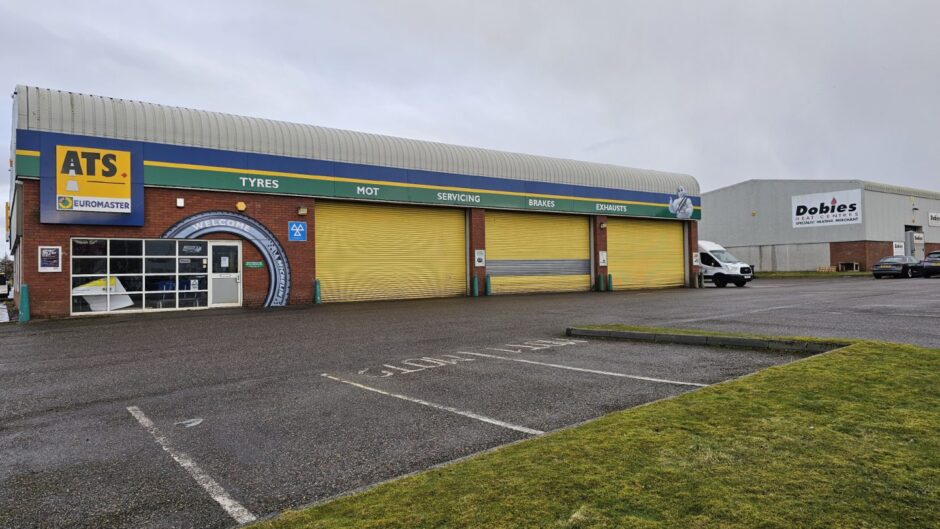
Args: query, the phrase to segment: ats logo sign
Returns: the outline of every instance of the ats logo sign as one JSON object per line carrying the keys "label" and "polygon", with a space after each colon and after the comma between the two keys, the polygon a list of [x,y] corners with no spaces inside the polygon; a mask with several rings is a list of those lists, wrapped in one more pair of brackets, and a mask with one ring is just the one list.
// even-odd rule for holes
{"label": "ats logo sign", "polygon": [[831,226],[861,223],[861,189],[850,190],[794,196],[791,199],[792,224],[793,228],[799,228],[823,226]]}
{"label": "ats logo sign", "polygon": [[132,201],[132,174],[131,152],[124,151],[56,145],[56,210],[68,211],[118,213],[131,213]]}

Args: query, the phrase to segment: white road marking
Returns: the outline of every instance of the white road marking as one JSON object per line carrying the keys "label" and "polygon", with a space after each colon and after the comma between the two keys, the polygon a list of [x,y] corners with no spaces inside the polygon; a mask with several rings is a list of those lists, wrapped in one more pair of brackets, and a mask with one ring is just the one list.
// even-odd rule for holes
{"label": "white road marking", "polygon": [[252,522],[257,520],[256,516],[251,513],[229,495],[218,483],[207,474],[187,455],[174,449],[167,437],[163,435],[148,417],[137,406],[131,406],[126,408],[129,412],[152,436],[161,447],[165,451],[194,478],[197,483],[236,521],[241,524]]}
{"label": "white road marking", "polygon": [[495,359],[525,363],[550,367],[582,372],[612,376],[670,384],[703,387],[707,387],[708,384],[661,379],[649,377],[589,369],[563,365],[536,361],[519,358],[510,358],[482,353],[464,352],[460,354],[466,354]]}
{"label": "white road marking", "polygon": [[411,402],[438,409],[509,429],[532,435],[541,435],[546,432],[521,426],[490,418],[482,415],[427,401],[399,394],[389,392],[347,380],[325,373],[320,376],[339,382],[343,383],[369,391]]}
{"label": "white road marking", "polygon": [[799,307],[804,306],[797,304],[795,305],[790,305],[766,307],[757,309],[722,314],[718,314],[706,317],[670,320],[669,323],[689,323],[721,319],[736,316],[742,316],[750,314],[754,314]]}
{"label": "white road marking", "polygon": [[203,422],[203,418],[195,418],[193,419],[185,420],[174,423],[174,425],[181,425],[189,428],[197,426]]}

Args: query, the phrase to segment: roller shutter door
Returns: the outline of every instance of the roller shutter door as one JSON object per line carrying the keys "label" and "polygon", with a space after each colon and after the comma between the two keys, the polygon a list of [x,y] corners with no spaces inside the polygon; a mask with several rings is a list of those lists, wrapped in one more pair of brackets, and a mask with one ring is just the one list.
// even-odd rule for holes
{"label": "roller shutter door", "polygon": [[467,286],[465,223],[465,214],[463,209],[377,205],[348,202],[318,201],[315,207],[316,273],[321,283],[322,298],[325,302],[438,297],[465,295]]}
{"label": "roller shutter door", "polygon": [[583,216],[506,212],[487,210],[485,220],[487,264],[487,274],[491,276],[492,291],[496,294],[530,292],[582,291],[590,289],[590,239],[588,218]]}
{"label": "roller shutter door", "polygon": [[608,273],[613,275],[614,290],[682,286],[685,282],[685,264],[682,222],[633,219],[608,218],[607,224],[608,266]]}

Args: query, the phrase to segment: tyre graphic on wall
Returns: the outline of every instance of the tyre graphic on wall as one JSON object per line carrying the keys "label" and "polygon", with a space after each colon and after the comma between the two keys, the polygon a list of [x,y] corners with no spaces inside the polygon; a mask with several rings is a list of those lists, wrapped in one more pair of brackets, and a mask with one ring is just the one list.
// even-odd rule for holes
{"label": "tyre graphic on wall", "polygon": [[287,306],[291,284],[290,269],[286,253],[274,234],[258,221],[242,214],[225,211],[210,211],[200,213],[187,218],[175,224],[163,234],[162,238],[194,239],[213,233],[227,233],[236,235],[248,241],[259,250],[265,261],[270,277],[269,287],[264,306]]}

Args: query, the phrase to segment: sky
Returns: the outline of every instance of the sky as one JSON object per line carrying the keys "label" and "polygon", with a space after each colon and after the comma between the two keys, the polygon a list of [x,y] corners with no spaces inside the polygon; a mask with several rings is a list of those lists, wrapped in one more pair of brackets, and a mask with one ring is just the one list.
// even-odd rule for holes
{"label": "sky", "polygon": [[[706,191],[754,178],[863,179],[940,191],[940,2],[907,0],[647,0],[529,0],[143,1],[84,2],[0,0],[0,91],[10,94],[20,84],[441,142],[692,174]],[[0,97],[0,144],[9,146],[12,110],[10,97]],[[0,202],[9,195],[9,179],[0,177]]]}

